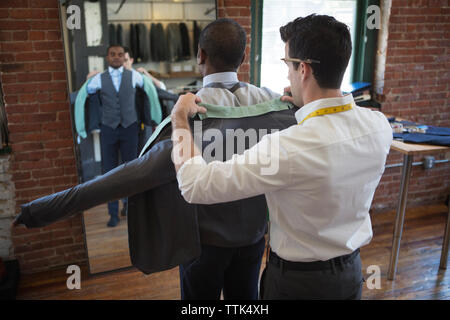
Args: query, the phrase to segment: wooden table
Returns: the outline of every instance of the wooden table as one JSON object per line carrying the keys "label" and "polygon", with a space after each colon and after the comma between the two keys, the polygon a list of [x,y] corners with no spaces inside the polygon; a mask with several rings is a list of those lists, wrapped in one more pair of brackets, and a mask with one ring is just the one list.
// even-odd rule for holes
{"label": "wooden table", "polygon": [[[392,248],[388,273],[388,280],[394,280],[396,272],[401,239],[402,234],[407,201],[407,197],[410,174],[414,155],[436,154],[450,151],[450,147],[440,146],[404,143],[400,141],[394,140],[391,146],[391,149],[401,152],[404,156],[403,162],[402,175],[399,199],[394,227]],[[445,230],[440,263],[440,268],[446,269],[447,265],[449,243],[450,215],[450,211],[449,209]]]}

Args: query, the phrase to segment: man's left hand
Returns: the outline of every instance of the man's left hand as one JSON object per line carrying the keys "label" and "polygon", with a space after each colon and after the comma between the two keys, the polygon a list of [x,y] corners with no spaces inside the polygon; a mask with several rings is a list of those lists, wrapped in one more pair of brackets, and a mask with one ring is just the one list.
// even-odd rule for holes
{"label": "man's left hand", "polygon": [[198,113],[206,113],[207,109],[196,104],[201,102],[201,99],[197,96],[191,93],[189,93],[180,96],[177,101],[173,109],[171,114],[172,118],[176,118],[187,119],[193,116]]}

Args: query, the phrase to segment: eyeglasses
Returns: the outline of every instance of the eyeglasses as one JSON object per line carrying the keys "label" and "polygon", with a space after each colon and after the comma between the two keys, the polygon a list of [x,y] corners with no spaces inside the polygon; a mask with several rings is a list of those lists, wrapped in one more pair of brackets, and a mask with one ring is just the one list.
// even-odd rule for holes
{"label": "eyeglasses", "polygon": [[288,62],[286,61],[295,62],[301,63],[301,62],[310,64],[315,63],[321,64],[320,63],[320,61],[312,59],[303,59],[305,60],[294,58],[282,58],[280,59],[286,63]]}

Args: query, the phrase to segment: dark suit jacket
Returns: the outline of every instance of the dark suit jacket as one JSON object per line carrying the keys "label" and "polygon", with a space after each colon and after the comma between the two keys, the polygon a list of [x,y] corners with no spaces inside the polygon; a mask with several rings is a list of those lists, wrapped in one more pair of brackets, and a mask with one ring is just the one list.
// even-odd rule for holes
{"label": "dark suit jacket", "polygon": [[161,23],[156,24],[152,23],[150,33],[150,46],[151,56],[153,61],[167,61],[167,48],[166,39],[163,27]]}
{"label": "dark suit jacket", "polygon": [[179,26],[181,39],[182,47],[182,58],[186,60],[189,60],[191,56],[190,49],[190,41],[189,36],[188,29],[185,23],[180,23]]}
{"label": "dark suit jacket", "polygon": [[[183,198],[179,190],[174,167],[171,158],[172,143],[171,138],[171,124],[163,121],[159,133],[141,157],[118,167],[97,178],[63,191],[33,201],[22,206],[22,210],[17,219],[28,227],[42,227],[76,213],[106,202],[128,196],[128,225],[130,254],[133,265],[146,274],[169,269],[195,258],[201,254],[201,238],[197,217],[197,213],[200,208],[214,215],[219,211],[226,211],[236,224],[235,236],[244,239],[252,228],[252,221],[248,221],[247,211],[256,211],[260,213],[257,219],[266,219],[267,209],[264,195],[222,204],[208,205],[189,204]],[[296,123],[294,115],[296,109],[270,112],[256,116],[241,118],[207,118],[201,121],[204,131],[209,128],[218,129],[224,134],[227,129],[277,129],[282,130]],[[203,151],[210,141],[204,141],[202,147]],[[260,130],[256,130],[260,141]],[[191,119],[191,129],[193,125],[194,119]]]}
{"label": "dark suit jacket", "polygon": [[132,52],[132,53],[136,58],[136,56],[138,53],[138,39],[137,34],[136,27],[134,24],[130,24],[130,48]]}

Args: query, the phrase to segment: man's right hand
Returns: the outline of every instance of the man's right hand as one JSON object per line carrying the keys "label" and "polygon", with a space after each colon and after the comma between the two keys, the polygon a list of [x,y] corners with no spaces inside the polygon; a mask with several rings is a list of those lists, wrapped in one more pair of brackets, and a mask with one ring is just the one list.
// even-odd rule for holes
{"label": "man's right hand", "polygon": [[11,226],[11,228],[17,227],[19,225],[19,221],[18,216],[12,221]]}
{"label": "man's right hand", "polygon": [[87,75],[86,80],[87,80],[92,77],[101,72],[97,71],[99,70],[95,70],[91,72]]}
{"label": "man's right hand", "polygon": [[294,101],[291,92],[291,86],[284,88],[284,92],[282,97],[281,98],[280,97],[281,101],[289,102],[293,104],[294,104]]}

